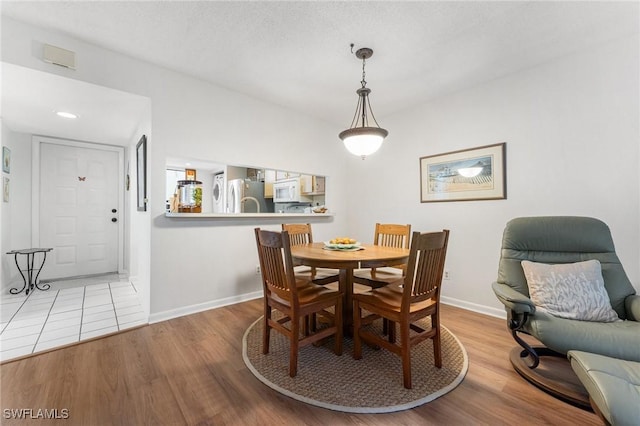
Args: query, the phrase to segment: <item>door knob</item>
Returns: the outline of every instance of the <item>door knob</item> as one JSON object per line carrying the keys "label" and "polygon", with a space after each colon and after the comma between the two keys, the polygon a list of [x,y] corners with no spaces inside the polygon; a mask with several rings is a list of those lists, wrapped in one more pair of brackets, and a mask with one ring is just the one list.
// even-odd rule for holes
{"label": "door knob", "polygon": [[117,211],[117,209],[112,209],[111,211],[112,213],[116,213]]}
{"label": "door knob", "polygon": [[111,221],[115,223],[115,221],[116,223],[118,219],[116,218],[112,218]]}

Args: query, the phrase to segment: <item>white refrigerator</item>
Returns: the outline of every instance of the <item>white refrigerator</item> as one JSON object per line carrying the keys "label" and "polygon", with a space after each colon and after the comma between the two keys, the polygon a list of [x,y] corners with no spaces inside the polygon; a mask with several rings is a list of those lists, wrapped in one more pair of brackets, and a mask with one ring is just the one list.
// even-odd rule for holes
{"label": "white refrigerator", "polygon": [[241,179],[233,179],[228,182],[227,203],[227,213],[270,213],[274,212],[272,200],[266,200],[264,197],[264,182],[252,181]]}

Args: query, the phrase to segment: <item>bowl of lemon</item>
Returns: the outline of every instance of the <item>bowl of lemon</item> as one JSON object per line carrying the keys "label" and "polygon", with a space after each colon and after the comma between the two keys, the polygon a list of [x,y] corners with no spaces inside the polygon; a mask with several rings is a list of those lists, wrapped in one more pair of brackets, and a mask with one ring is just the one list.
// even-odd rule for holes
{"label": "bowl of lemon", "polygon": [[356,240],[352,238],[346,237],[338,237],[324,242],[325,248],[333,250],[355,250],[360,249],[361,243]]}

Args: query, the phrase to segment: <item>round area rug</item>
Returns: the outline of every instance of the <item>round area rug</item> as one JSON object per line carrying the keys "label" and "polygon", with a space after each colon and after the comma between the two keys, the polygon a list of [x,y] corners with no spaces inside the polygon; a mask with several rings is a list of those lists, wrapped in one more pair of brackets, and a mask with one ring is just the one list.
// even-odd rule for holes
{"label": "round area rug", "polygon": [[[456,337],[444,327],[441,327],[442,357],[443,361],[442,368],[435,368],[433,360],[433,346],[430,338],[412,348],[412,390],[403,387],[401,357],[383,349],[376,350],[364,344],[362,360],[353,360],[353,338],[343,338],[343,355],[338,356],[333,353],[334,337],[329,338],[320,346],[309,345],[300,349],[297,377],[292,378],[288,375],[289,355],[289,342],[280,332],[272,330],[269,355],[262,355],[262,337],[263,321],[261,317],[247,329],[243,338],[243,358],[250,371],[261,381],[273,389],[296,400],[332,410],[356,413],[384,413],[410,409],[433,400],[452,390],[463,380],[468,368],[468,359],[465,349]],[[380,320],[370,326],[381,328]],[[431,320],[425,318],[426,325]]]}

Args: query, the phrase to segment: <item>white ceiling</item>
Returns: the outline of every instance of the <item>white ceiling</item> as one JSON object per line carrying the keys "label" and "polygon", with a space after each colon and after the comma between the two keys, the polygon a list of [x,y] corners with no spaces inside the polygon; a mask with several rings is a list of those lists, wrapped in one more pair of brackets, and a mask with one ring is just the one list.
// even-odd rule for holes
{"label": "white ceiling", "polygon": [[[150,103],[148,98],[47,73],[7,63],[2,63],[2,118],[9,128],[18,132],[117,145],[129,145],[140,122],[149,111]],[[67,119],[58,117],[55,113],[59,111],[72,112],[79,115],[77,119]]]}
{"label": "white ceiling", "polygon": [[361,76],[361,63],[351,53],[349,45],[373,48],[375,53],[366,66],[368,87],[372,89],[371,102],[378,121],[384,127],[384,117],[443,95],[468,88],[616,38],[638,33],[638,2],[569,2],[419,1],[415,2],[307,1],[282,2],[208,1],[121,1],[27,2],[2,0],[2,14],[18,20],[63,33],[115,51],[185,73],[246,94],[300,111],[335,124],[337,132],[350,123],[357,99],[356,92]]}

